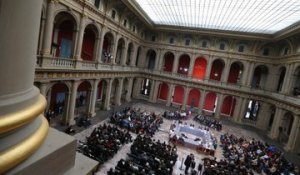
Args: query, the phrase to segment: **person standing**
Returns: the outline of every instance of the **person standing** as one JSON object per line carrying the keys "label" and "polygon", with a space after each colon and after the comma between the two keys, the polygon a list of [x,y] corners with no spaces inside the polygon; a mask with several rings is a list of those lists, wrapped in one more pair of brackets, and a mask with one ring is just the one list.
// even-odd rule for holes
{"label": "person standing", "polygon": [[185,167],[185,174],[188,174],[189,166],[190,168],[193,157],[193,154],[191,154],[187,156],[184,163]]}
{"label": "person standing", "polygon": [[203,166],[202,166],[201,162],[199,162],[198,169],[199,175],[201,175]]}

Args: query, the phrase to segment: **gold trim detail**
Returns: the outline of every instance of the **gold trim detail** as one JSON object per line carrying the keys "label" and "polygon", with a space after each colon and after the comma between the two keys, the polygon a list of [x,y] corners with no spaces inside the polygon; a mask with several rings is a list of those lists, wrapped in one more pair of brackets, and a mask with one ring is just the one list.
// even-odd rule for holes
{"label": "gold trim detail", "polygon": [[10,131],[24,125],[43,113],[46,106],[46,102],[45,98],[41,95],[39,95],[38,100],[33,104],[26,108],[0,117],[0,134]]}
{"label": "gold trim detail", "polygon": [[12,147],[11,148],[0,153],[0,174],[2,174],[23,161],[35,152],[40,146],[43,142],[47,136],[49,127],[48,122],[43,115],[42,117],[41,115],[41,124],[40,126],[35,133],[30,136],[25,140]]}

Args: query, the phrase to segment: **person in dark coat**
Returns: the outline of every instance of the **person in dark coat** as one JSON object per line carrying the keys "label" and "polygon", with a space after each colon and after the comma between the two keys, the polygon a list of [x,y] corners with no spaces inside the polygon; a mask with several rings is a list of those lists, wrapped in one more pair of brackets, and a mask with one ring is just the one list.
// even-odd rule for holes
{"label": "person in dark coat", "polygon": [[201,175],[203,166],[202,166],[201,162],[199,162],[198,169],[199,175]]}
{"label": "person in dark coat", "polygon": [[187,156],[184,163],[185,167],[185,174],[188,174],[189,167],[190,167],[192,162],[193,156],[193,154],[191,154]]}

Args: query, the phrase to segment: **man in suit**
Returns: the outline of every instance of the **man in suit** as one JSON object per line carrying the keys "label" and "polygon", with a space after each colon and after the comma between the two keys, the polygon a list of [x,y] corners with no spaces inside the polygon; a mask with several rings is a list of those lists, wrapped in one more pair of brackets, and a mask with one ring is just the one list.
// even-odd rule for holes
{"label": "man in suit", "polygon": [[185,174],[188,174],[189,167],[191,166],[192,160],[194,156],[195,155],[191,154],[187,156],[184,163],[185,167]]}

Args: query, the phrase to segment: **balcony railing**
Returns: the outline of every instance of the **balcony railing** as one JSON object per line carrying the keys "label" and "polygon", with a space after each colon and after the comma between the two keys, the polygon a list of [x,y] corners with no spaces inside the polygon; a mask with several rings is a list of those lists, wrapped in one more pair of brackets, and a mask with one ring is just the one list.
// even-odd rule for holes
{"label": "balcony railing", "polygon": [[[276,99],[283,100],[291,104],[300,105],[300,101],[295,99],[297,99],[300,97],[289,95],[283,94],[263,89],[256,89],[239,83],[235,84],[207,79],[197,79],[192,77],[192,76],[164,71],[160,70],[150,70],[145,68],[133,67],[115,64],[105,63],[97,63],[93,61],[87,61],[71,59],[64,58],[50,57],[45,57],[37,56],[36,67],[42,68],[61,69],[99,70],[104,71],[108,71],[131,72],[138,72],[147,74],[156,75],[163,77],[167,79],[174,79],[182,81],[189,81],[193,83],[205,84],[206,86],[219,87],[226,89],[238,91],[243,91],[248,93],[251,92],[251,94],[259,96],[268,96]],[[297,89],[293,92],[300,93],[298,88]]]}

